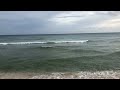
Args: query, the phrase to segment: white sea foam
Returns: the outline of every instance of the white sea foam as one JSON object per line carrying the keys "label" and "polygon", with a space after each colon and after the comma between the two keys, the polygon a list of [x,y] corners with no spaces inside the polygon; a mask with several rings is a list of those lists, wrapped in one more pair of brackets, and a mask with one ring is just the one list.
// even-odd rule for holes
{"label": "white sea foam", "polygon": [[81,40],[77,41],[55,41],[55,43],[84,43],[89,41],[87,40]]}
{"label": "white sea foam", "polygon": [[7,45],[9,43],[0,43],[0,45]]}
{"label": "white sea foam", "polygon": [[87,71],[71,72],[56,72],[46,73],[42,73],[32,72],[34,73],[28,72],[16,72],[18,73],[14,72],[6,72],[8,73],[4,72],[0,72],[0,79],[120,79],[120,70],[114,70],[116,71],[111,70],[109,71],[96,71],[90,72],[92,71]]}
{"label": "white sea foam", "polygon": [[43,44],[47,42],[13,42],[11,43],[0,43],[0,45],[8,45],[21,44]]}
{"label": "white sea foam", "polygon": [[38,41],[34,42],[36,41],[32,42],[14,42],[4,43],[0,43],[0,45],[14,45],[19,44],[17,45],[24,44],[52,44],[53,42],[53,44],[66,43],[84,43],[89,41],[87,40],[80,40],[78,41],[47,41],[41,42],[43,41]]}

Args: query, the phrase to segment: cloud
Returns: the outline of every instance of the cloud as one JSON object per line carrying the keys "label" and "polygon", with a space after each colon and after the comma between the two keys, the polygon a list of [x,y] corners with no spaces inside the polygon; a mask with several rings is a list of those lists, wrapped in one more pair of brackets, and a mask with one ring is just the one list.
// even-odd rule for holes
{"label": "cloud", "polygon": [[95,14],[94,12],[88,12],[80,11],[82,12],[76,11],[77,12],[73,11],[71,12],[67,11],[66,12],[58,14],[54,16],[50,19],[48,20],[55,22],[55,23],[64,25],[67,24],[73,24],[78,21],[82,20]]}
{"label": "cloud", "polygon": [[120,15],[115,15],[115,17],[110,18],[106,20],[104,20],[101,22],[100,22],[97,24],[96,25],[97,28],[120,28]]}
{"label": "cloud", "polygon": [[109,28],[115,28],[120,27],[120,19],[111,19],[113,20],[108,20],[99,25],[99,27],[103,27],[102,28],[104,27]]}
{"label": "cloud", "polygon": [[120,29],[120,12],[118,11],[0,11],[0,34],[32,34],[55,33],[78,33],[85,32],[83,33],[94,32],[101,32],[118,31],[119,33]]}

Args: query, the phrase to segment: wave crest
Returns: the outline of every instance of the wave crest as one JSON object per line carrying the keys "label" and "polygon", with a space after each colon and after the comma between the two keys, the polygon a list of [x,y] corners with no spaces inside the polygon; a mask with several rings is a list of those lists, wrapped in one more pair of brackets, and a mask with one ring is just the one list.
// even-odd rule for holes
{"label": "wave crest", "polygon": [[89,41],[87,40],[81,40],[77,41],[47,41],[43,42],[39,41],[35,42],[14,42],[4,43],[0,43],[0,45],[14,45],[19,44],[17,45],[22,44],[54,44],[67,43],[84,43]]}

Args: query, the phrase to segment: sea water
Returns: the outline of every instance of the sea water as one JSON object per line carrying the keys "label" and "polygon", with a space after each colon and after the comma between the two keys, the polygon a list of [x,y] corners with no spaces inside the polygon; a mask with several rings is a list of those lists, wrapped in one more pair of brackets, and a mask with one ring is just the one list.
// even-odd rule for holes
{"label": "sea water", "polygon": [[91,71],[115,70],[116,70],[120,68],[120,33],[87,33],[85,34],[53,34],[33,35],[1,35],[0,38],[0,71],[14,72],[18,71],[18,72],[22,71],[29,72],[62,72]]}

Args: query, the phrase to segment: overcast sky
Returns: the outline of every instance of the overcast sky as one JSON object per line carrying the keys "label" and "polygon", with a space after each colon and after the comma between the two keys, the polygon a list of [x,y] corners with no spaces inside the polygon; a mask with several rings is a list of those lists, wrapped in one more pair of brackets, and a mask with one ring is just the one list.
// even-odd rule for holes
{"label": "overcast sky", "polygon": [[0,11],[0,35],[11,34],[48,34],[73,33],[91,33],[108,32],[120,32],[120,12],[118,11]]}

